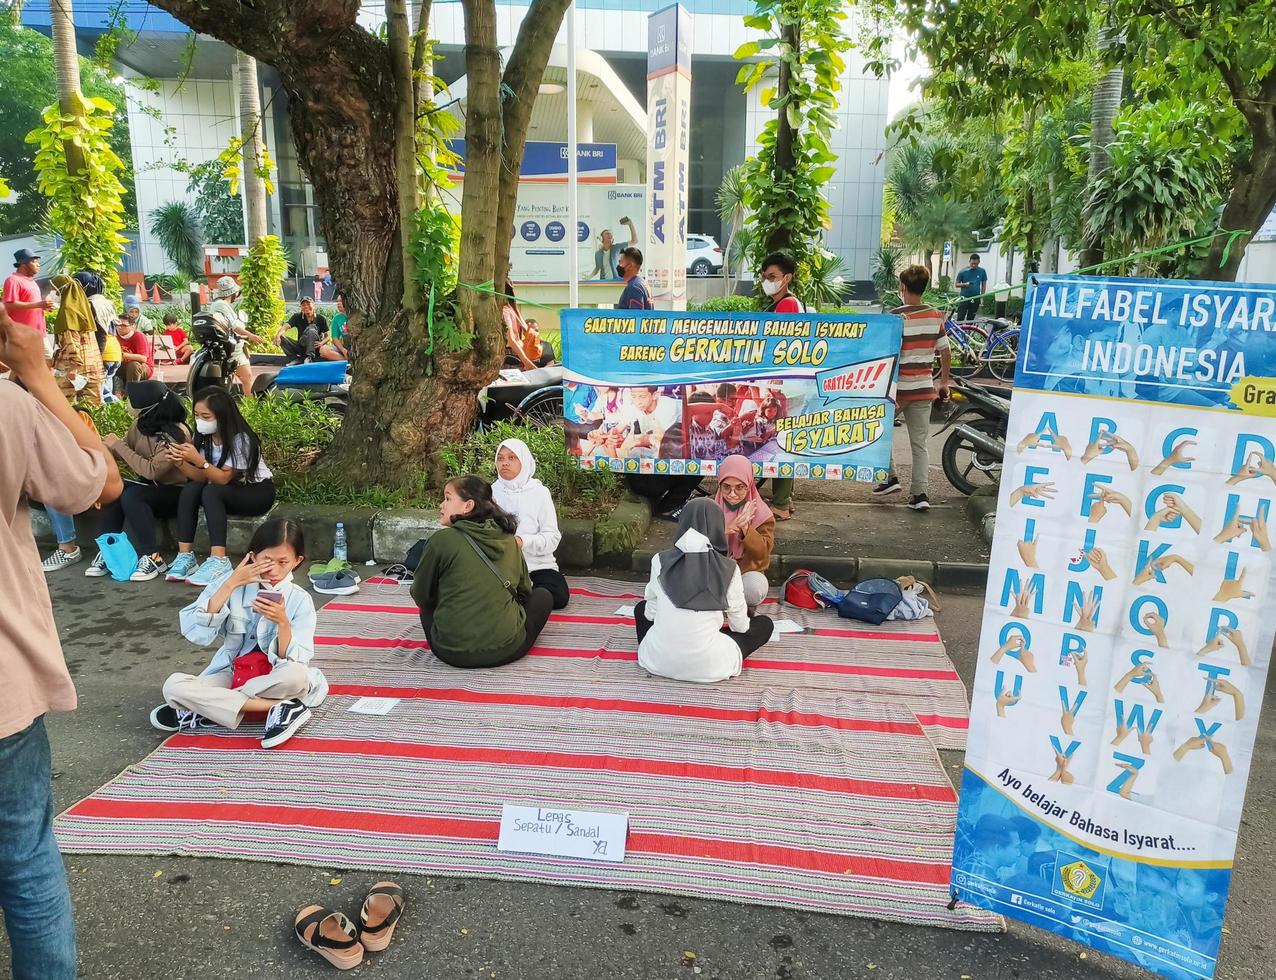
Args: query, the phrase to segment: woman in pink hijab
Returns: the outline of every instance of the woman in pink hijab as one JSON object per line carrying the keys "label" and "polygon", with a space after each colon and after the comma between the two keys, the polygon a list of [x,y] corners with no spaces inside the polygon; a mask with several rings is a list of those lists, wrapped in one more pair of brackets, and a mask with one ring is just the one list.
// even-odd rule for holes
{"label": "woman in pink hijab", "polygon": [[736,454],[725,458],[717,467],[718,487],[715,499],[723,512],[728,534],[728,555],[737,562],[741,572],[746,604],[751,615],[765,598],[769,587],[766,576],[774,545],[775,518],[770,507],[759,493],[755,483],[753,465],[745,456]]}

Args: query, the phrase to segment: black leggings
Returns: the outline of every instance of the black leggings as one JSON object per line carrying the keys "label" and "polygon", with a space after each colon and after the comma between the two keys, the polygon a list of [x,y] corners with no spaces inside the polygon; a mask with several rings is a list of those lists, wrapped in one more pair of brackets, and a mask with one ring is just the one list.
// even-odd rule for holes
{"label": "black leggings", "polygon": [[635,494],[647,498],[651,503],[653,513],[659,515],[670,515],[686,504],[701,483],[701,477],[693,476],[628,475],[625,479],[627,485]]}
{"label": "black leggings", "polygon": [[570,597],[570,590],[564,575],[557,569],[542,569],[530,573],[530,577],[533,587],[549,592],[553,600],[553,610],[560,610],[568,605]]}
{"label": "black leggings", "polygon": [[[774,623],[769,616],[759,615],[750,618],[748,631],[741,633],[734,632],[724,625],[721,632],[731,637],[741,649],[742,658],[747,658],[767,643],[773,635]],[[635,626],[639,644],[654,625],[645,615],[646,605],[645,600],[638,603],[634,608]]]}
{"label": "black leggings", "polygon": [[433,623],[432,611],[420,610],[421,623],[434,655],[449,666],[466,669],[490,668],[504,666],[525,657],[546,625],[552,610],[553,599],[550,593],[544,589],[534,587],[522,603],[525,614],[525,638],[516,647],[492,651],[450,651],[437,645],[432,631]]}
{"label": "black leggings", "polygon": [[276,493],[273,481],[268,479],[257,483],[242,483],[220,484],[192,481],[182,488],[178,508],[178,538],[180,545],[193,543],[200,507],[204,510],[211,547],[224,548],[226,544],[228,515],[255,517],[267,514],[275,503]]}
{"label": "black leggings", "polygon": [[106,533],[117,533],[125,530],[127,524],[129,536],[140,556],[158,553],[157,520],[177,517],[183,486],[130,482],[126,482],[123,493],[118,500],[103,506],[99,514],[100,529]]}

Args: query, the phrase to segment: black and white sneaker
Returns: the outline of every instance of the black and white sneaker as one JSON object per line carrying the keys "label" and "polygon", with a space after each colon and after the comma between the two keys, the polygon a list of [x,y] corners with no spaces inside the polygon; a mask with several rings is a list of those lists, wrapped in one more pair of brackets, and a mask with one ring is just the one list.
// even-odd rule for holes
{"label": "black and white sneaker", "polygon": [[917,511],[924,511],[929,510],[931,506],[926,494],[911,495],[908,500],[907,505],[910,509]]}
{"label": "black and white sneaker", "polygon": [[872,492],[874,496],[881,497],[893,494],[902,491],[902,486],[897,477],[892,476],[886,481],[875,486]]}
{"label": "black and white sneaker", "polygon": [[169,704],[165,703],[154,708],[150,714],[150,724],[158,731],[171,733],[179,731],[181,727],[179,712]]}
{"label": "black and white sneaker", "polygon": [[263,748],[274,748],[288,741],[306,723],[311,719],[311,710],[299,698],[281,702],[273,707],[268,714],[261,744]]}
{"label": "black and white sneaker", "polygon": [[168,567],[159,554],[141,556],[135,570],[129,579],[134,582],[143,582],[152,580],[168,571]]}

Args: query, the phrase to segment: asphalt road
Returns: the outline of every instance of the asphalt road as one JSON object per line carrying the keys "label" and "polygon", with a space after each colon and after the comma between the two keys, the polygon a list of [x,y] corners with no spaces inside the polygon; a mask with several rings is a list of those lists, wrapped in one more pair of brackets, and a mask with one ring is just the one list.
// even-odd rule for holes
{"label": "asphalt road", "polygon": [[[1005,934],[972,934],[682,898],[498,882],[400,876],[408,892],[408,909],[389,951],[373,956],[352,975],[417,980],[440,978],[675,980],[700,976],[720,980],[830,980],[847,977],[905,980],[1128,978],[1148,976],[1135,968],[1013,922]],[[67,857],[79,932],[81,976],[90,980],[235,980],[333,976],[333,970],[291,938],[294,910],[313,901],[355,912],[365,890],[377,877],[363,872],[205,859],[76,857]],[[173,670],[202,666],[202,654],[176,634],[176,612],[191,590],[158,582],[132,586],[83,578],[80,566],[54,576],[51,585],[64,645],[82,697],[78,711],[50,718],[59,809],[73,803],[152,750],[160,739],[146,721],[163,678]],[[1218,977],[1230,979],[1269,977],[1276,946],[1276,828],[1276,774],[1268,761],[1276,757],[1276,719],[1269,711],[1262,726],[1251,781]],[[939,621],[958,669],[968,684],[973,673],[981,598],[951,595]],[[961,754],[945,753],[944,763],[955,773]],[[8,946],[0,951],[0,975],[8,974]]]}

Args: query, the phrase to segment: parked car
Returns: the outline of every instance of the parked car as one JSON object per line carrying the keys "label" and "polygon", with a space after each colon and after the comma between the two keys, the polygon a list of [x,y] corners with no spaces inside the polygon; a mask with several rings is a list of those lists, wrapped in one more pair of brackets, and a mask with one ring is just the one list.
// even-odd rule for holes
{"label": "parked car", "polygon": [[690,234],[687,240],[687,271],[690,276],[705,277],[721,274],[724,262],[723,250],[712,236]]}

